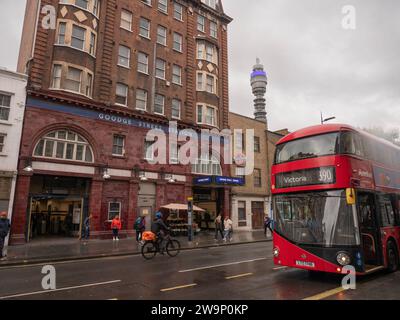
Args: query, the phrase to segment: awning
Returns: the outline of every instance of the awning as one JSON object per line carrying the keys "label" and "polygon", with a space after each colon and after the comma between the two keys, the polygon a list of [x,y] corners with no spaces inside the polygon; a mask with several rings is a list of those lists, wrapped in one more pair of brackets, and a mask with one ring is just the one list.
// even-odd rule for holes
{"label": "awning", "polygon": [[[171,204],[161,207],[161,209],[174,210],[180,211],[180,210],[184,211],[188,211],[188,205],[182,204]],[[206,211],[196,206],[193,206],[193,211],[201,212],[205,212]]]}

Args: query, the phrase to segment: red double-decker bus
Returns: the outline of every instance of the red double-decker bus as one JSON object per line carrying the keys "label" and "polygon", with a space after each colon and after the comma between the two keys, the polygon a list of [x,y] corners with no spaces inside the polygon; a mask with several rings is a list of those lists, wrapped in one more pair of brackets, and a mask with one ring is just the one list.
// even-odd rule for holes
{"label": "red double-decker bus", "polygon": [[353,266],[358,274],[366,274],[382,269],[386,269],[393,272],[399,268],[400,221],[400,148],[393,144],[347,125],[334,124],[310,127],[290,134],[278,142],[272,172],[273,213],[274,223],[274,261],[276,265],[332,273],[342,273],[344,266]]}

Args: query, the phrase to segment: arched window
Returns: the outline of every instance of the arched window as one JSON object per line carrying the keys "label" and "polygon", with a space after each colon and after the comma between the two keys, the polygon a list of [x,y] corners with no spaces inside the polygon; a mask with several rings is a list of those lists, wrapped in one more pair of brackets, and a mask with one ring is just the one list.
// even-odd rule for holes
{"label": "arched window", "polygon": [[34,153],[35,157],[53,158],[74,161],[88,162],[93,163],[93,152],[88,142],[80,135],[71,131],[65,130],[60,130],[58,131],[54,131],[49,133],[39,140],[35,148]]}
{"label": "arched window", "polygon": [[212,155],[210,157],[210,155],[206,153],[201,156],[201,158],[196,160],[195,164],[192,165],[192,174],[206,175],[221,176],[222,174],[222,170],[220,162],[218,158]]}

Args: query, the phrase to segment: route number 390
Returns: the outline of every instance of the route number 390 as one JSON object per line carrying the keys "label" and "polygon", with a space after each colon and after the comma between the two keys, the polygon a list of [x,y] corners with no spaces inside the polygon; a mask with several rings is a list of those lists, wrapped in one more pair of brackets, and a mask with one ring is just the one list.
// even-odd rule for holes
{"label": "route number 390", "polygon": [[320,182],[329,183],[333,181],[333,175],[331,170],[325,169],[321,169],[319,175],[319,180]]}

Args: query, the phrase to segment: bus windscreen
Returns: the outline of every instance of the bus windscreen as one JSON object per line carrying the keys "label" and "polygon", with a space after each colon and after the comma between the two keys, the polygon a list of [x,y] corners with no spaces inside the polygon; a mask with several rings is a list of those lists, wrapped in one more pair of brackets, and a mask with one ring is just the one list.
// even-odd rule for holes
{"label": "bus windscreen", "polygon": [[276,232],[294,243],[303,244],[325,246],[348,246],[357,245],[355,218],[353,214],[352,206],[347,204],[344,190],[333,190],[335,191],[318,192],[290,195],[280,195],[274,197],[274,210],[276,222]]}
{"label": "bus windscreen", "polygon": [[332,133],[309,137],[291,141],[277,146],[275,160],[275,164],[278,164],[293,161],[324,156],[333,155],[338,153],[340,132]]}

